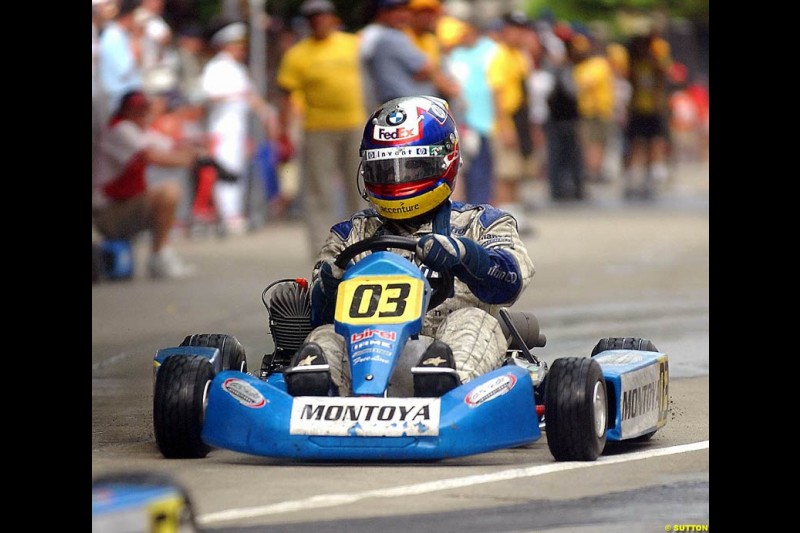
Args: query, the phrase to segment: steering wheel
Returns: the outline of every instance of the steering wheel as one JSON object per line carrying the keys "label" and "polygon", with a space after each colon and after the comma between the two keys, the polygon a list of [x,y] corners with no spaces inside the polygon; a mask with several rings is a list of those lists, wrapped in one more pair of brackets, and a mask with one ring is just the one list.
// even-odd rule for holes
{"label": "steering wheel", "polygon": [[[344,270],[353,258],[361,253],[379,251],[385,251],[389,248],[402,249],[415,252],[418,239],[394,235],[381,235],[368,238],[350,245],[341,252],[333,264]],[[453,294],[454,276],[450,270],[438,271],[440,277],[428,279],[433,291],[428,308],[433,309],[442,303]]]}

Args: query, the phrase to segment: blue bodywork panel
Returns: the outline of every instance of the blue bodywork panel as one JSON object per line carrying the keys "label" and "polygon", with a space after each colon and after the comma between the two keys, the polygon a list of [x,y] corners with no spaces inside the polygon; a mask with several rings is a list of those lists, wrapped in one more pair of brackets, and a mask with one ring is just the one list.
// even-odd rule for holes
{"label": "blue bodywork panel", "polygon": [[522,445],[536,441],[541,436],[530,375],[524,368],[508,366],[490,372],[452,390],[440,398],[332,397],[292,397],[281,388],[241,372],[225,371],[216,376],[210,387],[202,439],[211,446],[262,456],[328,460],[428,460],[462,456]]}
{"label": "blue bodywork panel", "polygon": [[222,358],[219,349],[214,347],[186,346],[172,347],[157,350],[154,360],[154,366],[156,371],[167,358],[174,355],[188,355],[205,357],[209,359],[217,373],[222,370]]}
{"label": "blue bodywork panel", "polygon": [[613,441],[626,440],[654,432],[667,423],[669,408],[669,379],[668,358],[665,353],[633,350],[606,350],[593,357],[600,364],[606,384],[609,407],[609,421],[614,425],[608,429],[607,439]]}
{"label": "blue bodywork panel", "polygon": [[[354,279],[378,281],[387,277],[403,278],[409,277],[422,283],[422,296],[420,309],[413,320],[372,324],[363,324],[346,323],[338,320],[334,322],[335,331],[345,339],[350,365],[353,394],[357,396],[364,395],[382,396],[387,387],[399,356],[408,339],[419,334],[422,327],[422,317],[428,306],[431,294],[430,284],[417,266],[394,253],[385,251],[377,251],[348,269],[344,276],[343,281]],[[373,292],[372,299],[381,297]]]}

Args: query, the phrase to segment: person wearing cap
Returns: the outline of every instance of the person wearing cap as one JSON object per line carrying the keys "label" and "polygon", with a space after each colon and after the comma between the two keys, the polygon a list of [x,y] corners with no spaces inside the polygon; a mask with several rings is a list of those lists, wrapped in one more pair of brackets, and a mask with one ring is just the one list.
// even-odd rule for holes
{"label": "person wearing cap", "polygon": [[372,21],[360,32],[361,40],[359,54],[365,81],[365,93],[369,112],[382,103],[398,97],[420,95],[437,95],[435,80],[438,72],[432,60],[413,44],[405,30],[410,24],[411,11],[408,6],[409,0],[377,0],[377,9]]}
{"label": "person wearing cap", "polygon": [[[343,203],[347,212],[356,212],[365,206],[358,188],[356,178],[360,161],[359,148],[363,123],[366,117],[360,68],[358,60],[358,36],[340,29],[341,23],[333,3],[328,0],[307,0],[301,5],[300,12],[311,28],[311,34],[291,46],[281,58],[276,79],[280,91],[279,116],[279,139],[290,139],[296,112],[291,98],[300,97],[302,104],[302,143],[300,158],[304,182],[303,206],[311,253],[317,251],[325,240],[325,230],[339,219],[339,204]],[[339,198],[338,188],[344,191],[344,199]],[[337,187],[337,181],[343,186]]]}
{"label": "person wearing cap", "polygon": [[194,266],[186,264],[169,244],[170,236],[175,222],[177,209],[183,194],[179,181],[174,180],[164,181],[155,185],[148,185],[146,175],[149,166],[154,165],[177,168],[189,168],[194,162],[198,152],[191,146],[176,146],[166,137],[155,133],[151,128],[153,116],[152,103],[143,91],[136,89],[124,94],[100,142],[98,169],[92,180],[92,212],[93,224],[105,239],[130,239],[145,231],[151,232],[151,251],[148,261],[148,274],[154,278],[165,279],[186,277],[194,273]]}
{"label": "person wearing cap", "polygon": [[532,231],[522,212],[520,184],[527,167],[527,160],[530,155],[531,146],[527,144],[531,138],[526,81],[530,75],[531,69],[530,59],[524,47],[526,34],[530,25],[528,17],[520,11],[513,11],[504,15],[497,52],[490,66],[488,76],[490,85],[495,95],[497,115],[494,129],[493,148],[495,163],[495,187],[494,204],[514,214],[520,224],[520,230],[523,234]]}
{"label": "person wearing cap", "polygon": [[207,130],[211,143],[211,156],[217,171],[213,193],[214,201],[224,234],[240,234],[248,230],[245,215],[246,180],[252,156],[248,148],[248,129],[250,114],[256,113],[269,137],[270,133],[271,110],[266,101],[260,96],[246,63],[247,55],[247,25],[239,21],[227,24],[213,34],[210,42],[217,52],[204,66],[201,77],[201,84],[207,108]]}

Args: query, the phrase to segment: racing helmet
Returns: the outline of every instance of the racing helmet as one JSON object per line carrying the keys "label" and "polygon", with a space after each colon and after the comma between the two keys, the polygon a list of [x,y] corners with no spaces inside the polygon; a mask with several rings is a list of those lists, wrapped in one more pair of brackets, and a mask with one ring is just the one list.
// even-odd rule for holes
{"label": "racing helmet", "polygon": [[456,177],[461,165],[459,138],[455,121],[445,100],[431,96],[414,96],[393,99],[383,104],[370,116],[365,127],[360,148],[361,162],[359,171],[364,183],[364,196],[375,208],[381,217],[394,220],[406,220],[430,213],[447,200],[454,190]]}

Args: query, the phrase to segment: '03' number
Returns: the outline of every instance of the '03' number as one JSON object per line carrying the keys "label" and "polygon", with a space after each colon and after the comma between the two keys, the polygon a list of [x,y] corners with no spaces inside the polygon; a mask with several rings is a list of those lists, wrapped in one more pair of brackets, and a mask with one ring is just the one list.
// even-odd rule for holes
{"label": "'03' number", "polygon": [[368,318],[376,315],[381,318],[388,317],[400,317],[405,313],[407,299],[410,293],[411,287],[409,283],[394,283],[385,285],[385,292],[383,286],[378,284],[366,284],[358,286],[354,291],[349,310],[349,317],[354,318]]}

